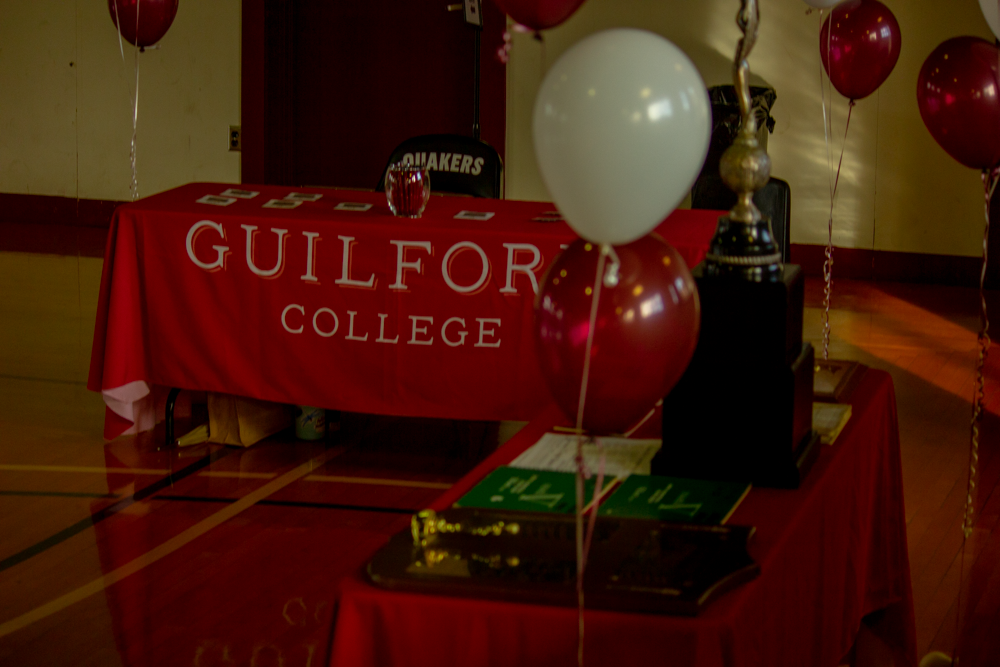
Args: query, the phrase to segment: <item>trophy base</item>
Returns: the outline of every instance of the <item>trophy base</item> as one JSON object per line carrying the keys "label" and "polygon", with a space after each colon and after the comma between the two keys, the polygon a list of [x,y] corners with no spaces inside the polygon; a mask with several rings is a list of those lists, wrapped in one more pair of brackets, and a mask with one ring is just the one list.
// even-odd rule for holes
{"label": "trophy base", "polygon": [[819,452],[819,436],[812,431],[812,415],[814,355],[812,345],[804,343],[793,365],[774,368],[752,368],[733,359],[710,355],[697,366],[693,363],[674,391],[664,399],[662,417],[663,445],[651,464],[651,474],[723,481],[748,481],[755,486],[797,488],[806,475]]}
{"label": "trophy base", "polygon": [[725,357],[730,363],[742,366],[749,364],[772,368],[791,365],[799,354],[803,336],[804,277],[799,265],[783,265],[775,280],[764,282],[751,282],[713,275],[707,262],[702,262],[691,270],[699,291],[701,307],[701,326],[696,356],[703,354],[715,359]]}
{"label": "trophy base", "polygon": [[812,414],[814,363],[813,345],[802,342],[804,280],[799,266],[783,265],[775,281],[750,282],[709,274],[705,262],[694,269],[703,311],[698,344],[690,365],[672,392],[662,402],[663,445],[652,465],[652,474],[703,479],[752,482],[756,486],[797,487],[813,460]]}
{"label": "trophy base", "polygon": [[774,241],[769,218],[764,217],[752,223],[736,222],[727,216],[719,217],[717,228],[704,263],[705,275],[733,279],[753,283],[782,281],[783,266],[781,253]]}

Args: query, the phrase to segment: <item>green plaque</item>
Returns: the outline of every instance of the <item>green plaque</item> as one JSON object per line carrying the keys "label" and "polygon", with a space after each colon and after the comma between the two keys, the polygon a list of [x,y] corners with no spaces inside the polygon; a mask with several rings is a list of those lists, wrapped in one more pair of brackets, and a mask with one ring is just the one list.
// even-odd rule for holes
{"label": "green plaque", "polygon": [[724,524],[750,489],[750,484],[699,480],[659,476],[631,475],[620,486],[600,507],[598,515],[714,525]]}
{"label": "green plaque", "polygon": [[[464,507],[559,513],[574,513],[576,508],[576,482],[574,473],[535,470],[502,466],[492,472],[457,502],[454,507]],[[596,479],[585,480],[585,499],[588,504],[592,498]],[[606,478],[606,485],[614,480]]]}

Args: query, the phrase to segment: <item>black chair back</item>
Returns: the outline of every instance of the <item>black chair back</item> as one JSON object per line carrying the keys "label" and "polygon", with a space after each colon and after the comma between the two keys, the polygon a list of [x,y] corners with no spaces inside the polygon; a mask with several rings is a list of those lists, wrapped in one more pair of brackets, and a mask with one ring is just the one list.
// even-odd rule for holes
{"label": "black chair back", "polygon": [[396,162],[418,163],[429,167],[432,191],[445,192],[489,198],[499,198],[501,194],[502,161],[497,151],[487,143],[462,135],[437,134],[417,136],[406,140],[397,146],[391,155],[376,188],[377,192],[385,189],[385,175],[390,165]]}

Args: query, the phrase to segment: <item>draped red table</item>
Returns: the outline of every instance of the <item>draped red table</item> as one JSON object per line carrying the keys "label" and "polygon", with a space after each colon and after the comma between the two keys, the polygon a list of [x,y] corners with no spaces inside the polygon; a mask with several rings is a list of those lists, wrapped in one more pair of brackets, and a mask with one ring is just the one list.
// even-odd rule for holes
{"label": "draped red table", "polygon": [[[103,392],[107,406],[105,436],[153,428],[156,402],[169,387],[236,394],[260,399],[360,412],[480,420],[531,420],[549,400],[537,369],[532,334],[532,305],[544,269],[575,235],[548,203],[433,196],[420,220],[392,217],[383,193],[308,189],[298,203],[268,203],[292,195],[294,188],[244,185],[235,197],[224,195],[231,185],[194,183],[117,208],[107,242],[88,388]],[[715,228],[719,212],[678,210],[657,229],[692,266],[703,257]]]}
{"label": "draped red table", "polygon": [[[850,650],[864,617],[868,626],[894,651],[898,665],[916,666],[915,630],[906,540],[897,416],[891,379],[887,373],[868,369],[852,396],[853,416],[833,446],[824,446],[814,467],[799,490],[753,488],[728,523],[757,526],[749,551],[762,568],[759,578],[721,596],[696,618],[586,611],[585,662],[591,665],[638,664],[710,667],[788,666],[833,667]],[[576,664],[577,614],[575,609],[393,592],[373,587],[359,574],[341,584],[330,663],[338,667],[371,666],[508,665],[550,667]],[[554,425],[565,423],[555,408],[550,408],[435,502],[434,509],[446,509],[494,467],[509,462]]]}

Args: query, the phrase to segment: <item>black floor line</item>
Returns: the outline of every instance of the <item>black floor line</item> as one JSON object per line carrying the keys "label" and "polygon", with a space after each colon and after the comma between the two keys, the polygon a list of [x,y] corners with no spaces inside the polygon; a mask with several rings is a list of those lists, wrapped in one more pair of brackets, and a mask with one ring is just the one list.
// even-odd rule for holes
{"label": "black floor line", "polygon": [[[315,502],[270,500],[266,499],[257,502],[258,505],[328,509],[403,514],[413,514],[420,510],[406,508],[398,508],[355,505]],[[239,498],[231,498],[181,495],[158,495],[155,500],[181,501],[211,503],[234,503]]]}
{"label": "black floor line", "polygon": [[75,492],[16,490],[0,490],[0,496],[20,496],[43,497],[60,497],[89,498],[93,499],[104,498],[112,499],[120,497],[120,494],[108,493],[104,494],[81,492]]}
{"label": "black floor line", "polygon": [[145,487],[109,506],[96,512],[41,541],[0,561],[0,571],[4,571],[41,553],[67,540],[120,511],[139,501],[143,500],[163,489],[168,487],[208,466],[226,456],[233,450],[229,448],[221,448],[199,460]]}

